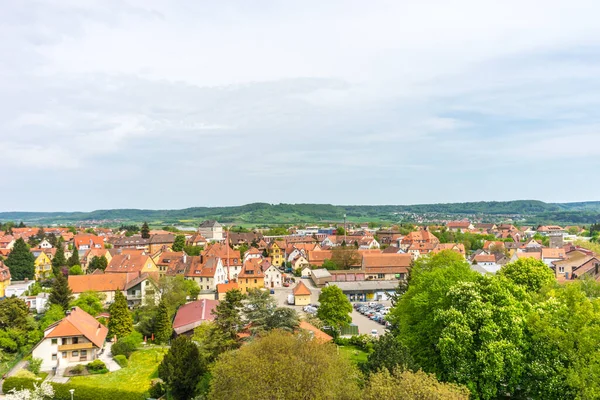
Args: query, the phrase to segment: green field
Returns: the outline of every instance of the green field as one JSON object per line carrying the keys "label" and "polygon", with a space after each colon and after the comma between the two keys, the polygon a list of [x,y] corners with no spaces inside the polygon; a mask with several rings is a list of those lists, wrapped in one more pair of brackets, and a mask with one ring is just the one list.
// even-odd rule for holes
{"label": "green field", "polygon": [[116,388],[137,391],[141,393],[146,392],[150,387],[151,379],[156,378],[158,366],[167,350],[166,348],[153,348],[145,350],[140,350],[133,353],[130,358],[128,366],[117,371],[99,375],[91,375],[71,378],[70,383],[74,385],[83,386],[88,386],[102,388]]}
{"label": "green field", "polygon": [[357,364],[362,363],[367,361],[368,353],[354,346],[338,346],[340,354],[344,355],[346,357],[353,362]]}

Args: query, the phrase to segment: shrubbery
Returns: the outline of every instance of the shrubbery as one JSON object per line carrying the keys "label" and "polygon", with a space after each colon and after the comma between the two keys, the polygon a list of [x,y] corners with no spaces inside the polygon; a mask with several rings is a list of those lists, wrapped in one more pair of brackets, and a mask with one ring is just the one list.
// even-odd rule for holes
{"label": "shrubbery", "polygon": [[335,339],[335,343],[341,346],[355,346],[364,351],[368,353],[368,352],[372,351],[374,343],[374,339],[371,335],[362,334],[360,335],[356,335],[349,338],[345,338],[339,337]]}
{"label": "shrubbery", "polygon": [[78,375],[82,374],[85,370],[85,368],[83,365],[79,364],[71,368],[69,371],[72,374]]}
{"label": "shrubbery", "polygon": [[34,374],[39,374],[42,362],[43,362],[43,360],[39,358],[32,358],[29,362],[27,369],[30,371]]}
{"label": "shrubbery", "polygon": [[98,359],[88,363],[86,367],[89,372],[95,374],[101,374],[109,372],[107,368],[105,363],[101,360]]}
{"label": "shrubbery", "polygon": [[124,368],[128,366],[128,360],[126,356],[121,354],[113,357],[114,361],[122,368]]}
{"label": "shrubbery", "polygon": [[112,345],[111,350],[113,357],[119,355],[124,355],[127,359],[135,351],[142,342],[143,338],[141,334],[137,332],[134,332],[129,335],[123,338],[122,338]]}
{"label": "shrubbery", "polygon": [[[54,400],[71,400],[71,395],[68,389],[75,389],[75,397],[79,400],[112,400],[116,399],[123,400],[143,400],[147,397],[145,393],[135,392],[119,389],[111,389],[79,385],[67,383],[68,384],[52,383],[51,384],[55,391]],[[4,380],[2,388],[3,392],[7,393],[13,388],[19,390],[24,388],[29,389],[33,389],[33,383],[39,384],[39,380],[24,378],[11,377]]]}

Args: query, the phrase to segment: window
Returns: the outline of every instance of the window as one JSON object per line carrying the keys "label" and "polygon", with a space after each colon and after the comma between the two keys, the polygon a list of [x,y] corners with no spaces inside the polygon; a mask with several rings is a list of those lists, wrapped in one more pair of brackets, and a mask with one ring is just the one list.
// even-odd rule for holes
{"label": "window", "polygon": [[378,279],[384,279],[385,277],[385,275],[383,274],[378,274]]}
{"label": "window", "polygon": [[67,358],[67,352],[62,352],[62,358]]}
{"label": "window", "polygon": [[73,357],[77,357],[79,355],[78,351],[73,351],[72,354]]}
{"label": "window", "polygon": [[78,339],[79,338],[75,337],[73,338],[72,339],[72,344],[76,344],[78,343]]}
{"label": "window", "polygon": [[61,339],[62,345],[66,345],[68,342],[68,338],[63,338]]}
{"label": "window", "polygon": [[256,284],[257,283],[257,279],[254,279],[254,283]]}
{"label": "window", "polygon": [[56,345],[57,343],[57,339],[51,339],[51,343],[52,345]]}
{"label": "window", "polygon": [[559,266],[559,273],[563,273],[565,272],[564,270],[564,266]]}
{"label": "window", "polygon": [[81,350],[81,357],[87,357],[87,350]]}
{"label": "window", "polygon": [[57,360],[57,355],[58,354],[54,353],[52,355],[52,360]]}

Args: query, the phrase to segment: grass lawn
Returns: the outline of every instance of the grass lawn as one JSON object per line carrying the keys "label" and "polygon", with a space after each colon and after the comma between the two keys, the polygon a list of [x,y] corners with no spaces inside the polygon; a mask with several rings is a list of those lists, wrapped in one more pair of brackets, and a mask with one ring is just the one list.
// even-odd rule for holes
{"label": "grass lawn", "polygon": [[157,378],[157,369],[164,355],[168,350],[165,348],[153,348],[134,352],[130,357],[128,366],[117,371],[99,375],[91,375],[71,378],[70,383],[74,385],[87,386],[106,388],[124,388],[142,393],[149,389],[151,379]]}
{"label": "grass lawn", "polygon": [[357,364],[362,362],[366,362],[367,360],[368,353],[354,346],[338,346],[340,353],[346,357],[350,360]]}

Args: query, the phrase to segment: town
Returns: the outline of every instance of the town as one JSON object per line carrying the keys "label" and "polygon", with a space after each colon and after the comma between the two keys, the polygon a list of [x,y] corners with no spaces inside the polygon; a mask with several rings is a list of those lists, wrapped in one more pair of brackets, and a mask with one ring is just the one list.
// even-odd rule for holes
{"label": "town", "polygon": [[[214,360],[234,343],[250,342],[274,328],[308,332],[315,341],[336,343],[350,359],[365,368],[375,345],[397,329],[394,308],[411,281],[411,271],[437,259],[461,261],[476,276],[492,276],[507,268],[518,268],[517,273],[527,273],[527,263],[537,262],[557,284],[600,279],[597,238],[600,226],[517,226],[507,223],[473,223],[467,220],[447,221],[442,225],[395,225],[372,228],[370,224],[346,222],[338,224],[250,229],[206,219],[194,231],[182,231],[174,227],[124,226],[119,228],[34,226],[9,222],[0,225],[0,311],[2,364],[5,394],[26,380],[55,385],[53,390],[70,390],[85,399],[90,388],[129,398],[159,397],[181,389],[167,376],[152,380],[146,378],[167,356],[165,345],[177,343],[177,338],[190,338]],[[225,318],[233,318],[238,323],[216,334]],[[137,391],[122,386],[127,379],[135,379]],[[224,334],[232,342],[219,349]],[[114,379],[97,379],[101,374],[110,374]],[[208,383],[200,391],[209,392]]]}

